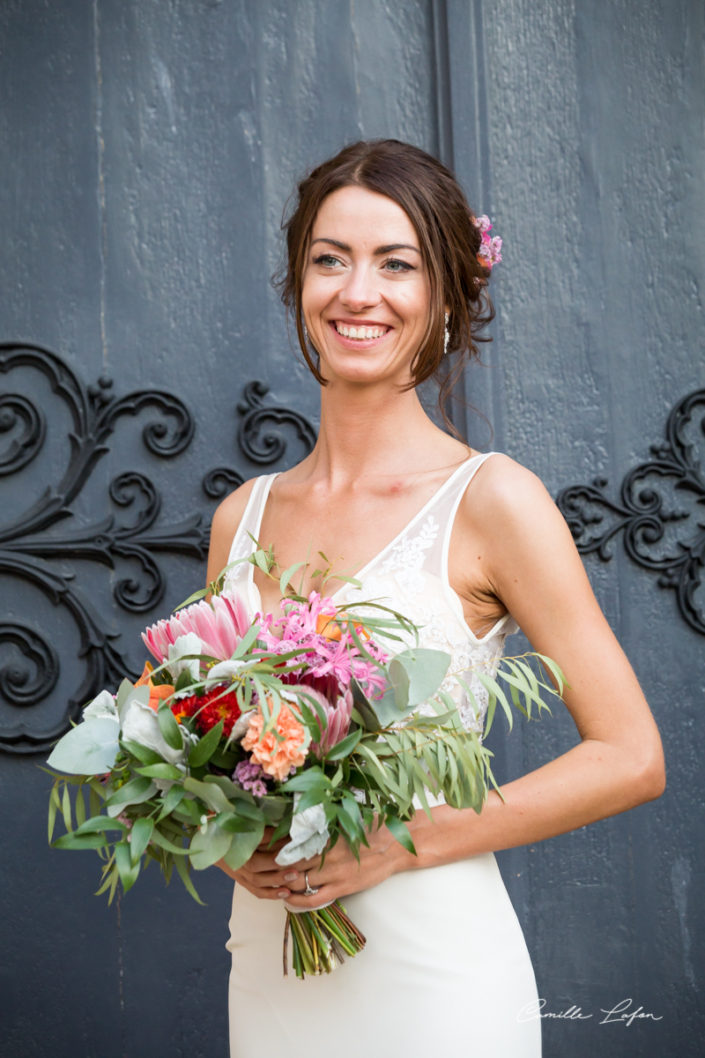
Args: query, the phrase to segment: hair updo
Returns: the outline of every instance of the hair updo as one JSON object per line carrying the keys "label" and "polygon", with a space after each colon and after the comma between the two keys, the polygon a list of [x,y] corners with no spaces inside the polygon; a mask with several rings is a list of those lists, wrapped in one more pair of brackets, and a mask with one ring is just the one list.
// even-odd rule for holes
{"label": "hair updo", "polygon": [[[299,185],[293,210],[283,223],[287,245],[287,263],[278,282],[284,304],[294,315],[298,340],[306,363],[319,382],[326,384],[305,340],[301,303],[302,289],[313,225],[324,198],[339,189],[353,185],[387,196],[403,209],[415,229],[429,278],[431,306],[424,337],[411,366],[411,388],[434,376],[441,384],[439,399],[441,406],[463,368],[464,359],[479,357],[477,342],[492,340],[481,332],[495,314],[486,289],[490,271],[478,258],[482,233],[455,177],[442,163],[418,147],[392,139],[357,142],[346,147],[334,157],[315,168]],[[458,353],[453,371],[439,371],[444,359],[445,311],[449,312],[449,352]]]}

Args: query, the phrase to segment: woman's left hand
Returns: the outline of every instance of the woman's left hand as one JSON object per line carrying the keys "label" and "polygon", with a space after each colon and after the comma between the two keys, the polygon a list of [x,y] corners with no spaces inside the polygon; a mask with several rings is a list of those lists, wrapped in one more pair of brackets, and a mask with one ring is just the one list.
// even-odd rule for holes
{"label": "woman's left hand", "polygon": [[[359,862],[341,837],[332,849],[327,850],[323,859],[319,856],[297,862],[288,868],[288,874],[295,873],[297,877],[290,880],[285,888],[278,890],[277,895],[293,908],[304,910],[313,910],[337,899],[374,886],[405,867],[404,860],[411,857],[396,841],[386,827],[380,826],[367,834],[369,846],[360,845]],[[307,887],[316,891],[307,895],[305,891]]]}

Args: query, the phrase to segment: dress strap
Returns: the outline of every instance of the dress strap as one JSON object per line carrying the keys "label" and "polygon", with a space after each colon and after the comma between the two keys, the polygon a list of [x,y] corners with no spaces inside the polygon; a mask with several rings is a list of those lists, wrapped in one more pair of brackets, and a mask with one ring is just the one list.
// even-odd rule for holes
{"label": "dress strap", "polygon": [[228,564],[238,562],[227,572],[226,583],[230,588],[244,590],[252,581],[253,568],[251,564],[241,560],[248,558],[255,549],[255,543],[258,539],[265,505],[273,482],[278,475],[274,473],[269,475],[259,476],[255,480],[240,522],[235,532],[228,557]]}
{"label": "dress strap", "polygon": [[453,486],[439,499],[443,505],[443,522],[445,529],[442,540],[442,554],[441,559],[443,567],[446,570],[451,537],[456,514],[461,501],[470,484],[478,471],[490,457],[496,454],[493,450],[485,453],[481,453],[467,462],[453,482]]}

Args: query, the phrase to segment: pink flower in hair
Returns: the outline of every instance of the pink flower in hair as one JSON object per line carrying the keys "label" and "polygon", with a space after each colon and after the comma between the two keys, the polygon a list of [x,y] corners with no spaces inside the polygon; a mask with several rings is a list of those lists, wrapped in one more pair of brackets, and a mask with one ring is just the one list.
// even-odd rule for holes
{"label": "pink flower in hair", "polygon": [[494,265],[501,262],[502,239],[498,236],[490,236],[489,232],[492,230],[492,223],[487,215],[482,215],[476,219],[476,224],[481,234],[481,245],[477,255],[478,259],[482,265],[490,270],[494,267]]}

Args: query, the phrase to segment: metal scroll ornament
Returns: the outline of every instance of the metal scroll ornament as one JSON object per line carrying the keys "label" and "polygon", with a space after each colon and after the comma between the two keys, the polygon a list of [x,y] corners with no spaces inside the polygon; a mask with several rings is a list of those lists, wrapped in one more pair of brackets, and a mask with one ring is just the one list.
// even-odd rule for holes
{"label": "metal scroll ornament", "polygon": [[705,634],[705,589],[702,578],[705,556],[705,389],[700,389],[683,398],[670,412],[665,428],[666,442],[651,446],[652,459],[633,468],[624,476],[618,500],[611,500],[606,494],[607,480],[598,478],[590,485],[577,485],[562,490],[556,501],[568,523],[579,550],[583,553],[595,553],[604,561],[610,561],[612,541],[622,532],[625,551],[634,562],[658,576],[658,586],[675,590],[678,607],[685,621],[696,633]]}
{"label": "metal scroll ornament", "polygon": [[[119,637],[72,567],[75,560],[88,560],[114,570],[113,601],[125,612],[147,615],[164,597],[165,579],[159,561],[160,554],[172,553],[204,560],[208,544],[208,514],[192,513],[175,524],[162,524],[160,492],[148,477],[136,471],[121,472],[109,484],[105,508],[90,525],[76,527],[76,502],[97,464],[107,452],[115,428],[123,417],[149,412],[141,437],[150,454],[168,460],[186,451],[194,434],[194,420],[182,400],[163,390],[136,391],[121,397],[114,395],[112,379],[104,376],[88,387],[55,353],[37,346],[0,343],[0,375],[27,368],[42,374],[71,420],[67,464],[54,483],[46,486],[38,499],[23,510],[0,510],[0,574],[11,587],[0,612],[0,748],[16,753],[39,752],[49,747],[77,716],[83,704],[104,687],[114,687],[131,670],[117,646]],[[22,393],[4,392],[0,394],[0,479],[29,468],[46,445],[47,423],[41,402]],[[294,412],[261,404],[268,387],[259,381],[246,385],[240,443],[243,453],[256,464],[277,460],[287,446],[284,437],[261,432],[265,422],[294,427],[300,440],[312,445],[313,428]],[[41,593],[57,610],[57,621],[69,617],[80,638],[79,662],[83,677],[68,701],[48,700],[57,685],[61,664],[49,629],[40,628],[22,608],[26,584]],[[226,467],[213,470],[202,483],[208,497],[216,498],[243,480],[238,471]],[[41,723],[28,711],[43,702]]]}

